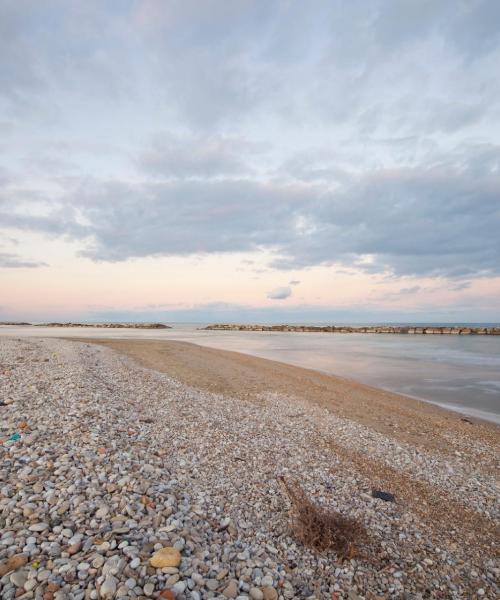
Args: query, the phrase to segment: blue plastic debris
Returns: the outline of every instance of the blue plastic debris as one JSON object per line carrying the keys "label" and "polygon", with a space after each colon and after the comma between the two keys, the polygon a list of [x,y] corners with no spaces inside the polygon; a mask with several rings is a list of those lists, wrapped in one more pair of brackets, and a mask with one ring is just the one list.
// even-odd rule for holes
{"label": "blue plastic debris", "polygon": [[10,441],[17,441],[21,439],[21,437],[20,433],[14,433],[7,439]]}

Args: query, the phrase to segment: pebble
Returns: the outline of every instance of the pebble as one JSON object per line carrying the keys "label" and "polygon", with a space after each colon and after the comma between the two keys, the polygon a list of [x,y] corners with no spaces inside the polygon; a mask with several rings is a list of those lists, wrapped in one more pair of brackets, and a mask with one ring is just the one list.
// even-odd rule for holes
{"label": "pebble", "polygon": [[151,566],[156,568],[169,567],[176,567],[180,565],[181,559],[181,555],[178,549],[173,547],[165,547],[159,550],[151,557],[150,562]]}
{"label": "pebble", "polygon": [[10,577],[10,582],[15,586],[19,588],[23,587],[27,579],[27,575],[26,572],[22,571],[17,571],[13,573],[12,573]]}
{"label": "pebble", "polygon": [[101,586],[100,591],[100,595],[103,600],[112,600],[115,596],[116,591],[117,587],[117,581],[115,577],[111,575],[108,575]]}
{"label": "pebble", "polygon": [[148,597],[153,595],[155,587],[153,583],[148,583],[144,586],[143,590],[144,594]]}
{"label": "pebble", "polygon": [[238,585],[236,581],[232,580],[227,587],[223,590],[222,594],[227,598],[229,598],[233,599],[237,597],[238,593]]}
{"label": "pebble", "polygon": [[29,531],[36,532],[41,532],[49,528],[49,525],[46,523],[40,522],[42,523],[37,523],[32,525],[29,527]]}

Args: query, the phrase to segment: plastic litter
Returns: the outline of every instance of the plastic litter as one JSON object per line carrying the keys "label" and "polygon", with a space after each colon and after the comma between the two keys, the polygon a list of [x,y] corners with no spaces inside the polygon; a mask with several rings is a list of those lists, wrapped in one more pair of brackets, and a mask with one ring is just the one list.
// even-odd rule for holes
{"label": "plastic litter", "polygon": [[395,497],[393,494],[379,490],[372,490],[372,496],[373,498],[377,498],[388,502],[395,502]]}
{"label": "plastic litter", "polygon": [[21,435],[18,433],[13,433],[8,439],[8,441],[17,441],[21,439]]}

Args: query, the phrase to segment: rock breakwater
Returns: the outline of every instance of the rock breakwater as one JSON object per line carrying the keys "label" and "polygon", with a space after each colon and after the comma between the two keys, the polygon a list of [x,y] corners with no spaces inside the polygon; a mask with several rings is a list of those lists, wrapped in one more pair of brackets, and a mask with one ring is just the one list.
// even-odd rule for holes
{"label": "rock breakwater", "polygon": [[295,325],[259,325],[237,324],[212,324],[202,329],[206,330],[229,331],[252,331],[275,332],[314,332],[337,333],[362,333],[385,334],[406,334],[447,335],[500,335],[500,327],[477,327],[455,326],[394,326],[384,325],[362,326],[346,326],[342,325],[338,326],[333,325],[325,326]]}
{"label": "rock breakwater", "polygon": [[170,329],[173,327],[159,323],[89,323],[75,323],[69,322],[65,323],[61,322],[50,322],[52,323],[38,324],[35,326],[44,327],[62,327],[85,328],[98,328],[121,329],[125,328],[138,329]]}

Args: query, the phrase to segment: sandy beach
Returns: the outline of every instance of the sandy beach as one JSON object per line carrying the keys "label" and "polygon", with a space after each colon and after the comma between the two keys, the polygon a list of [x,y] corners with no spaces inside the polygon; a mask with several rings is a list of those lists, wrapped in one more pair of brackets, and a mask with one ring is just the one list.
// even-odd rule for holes
{"label": "sandy beach", "polygon": [[[46,600],[77,600],[107,598],[251,598],[255,600],[283,598],[375,599],[388,598],[498,598],[498,474],[499,426],[344,379],[256,357],[174,341],[23,339],[0,339],[0,455],[0,588],[3,598],[42,598]],[[280,478],[299,483],[314,502],[357,520],[367,530],[367,540],[354,540],[352,554],[344,558],[332,551],[318,552],[297,541],[290,523],[290,502],[280,483]],[[153,554],[164,546],[178,549],[181,563],[157,569],[149,563]],[[385,501],[371,496],[374,489],[392,494],[395,501]]]}

